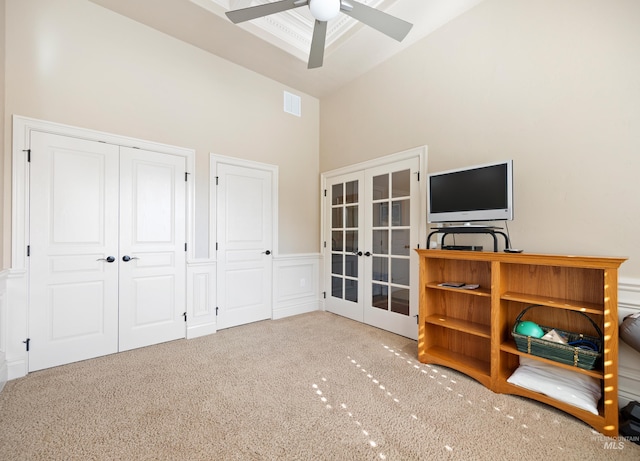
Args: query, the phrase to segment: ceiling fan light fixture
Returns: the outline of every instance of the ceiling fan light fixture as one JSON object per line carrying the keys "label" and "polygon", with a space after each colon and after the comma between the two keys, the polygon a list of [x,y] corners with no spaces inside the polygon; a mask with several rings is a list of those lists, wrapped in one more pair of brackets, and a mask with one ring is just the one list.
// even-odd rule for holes
{"label": "ceiling fan light fixture", "polygon": [[311,14],[316,20],[321,21],[328,21],[336,17],[340,12],[341,0],[309,0],[309,9]]}

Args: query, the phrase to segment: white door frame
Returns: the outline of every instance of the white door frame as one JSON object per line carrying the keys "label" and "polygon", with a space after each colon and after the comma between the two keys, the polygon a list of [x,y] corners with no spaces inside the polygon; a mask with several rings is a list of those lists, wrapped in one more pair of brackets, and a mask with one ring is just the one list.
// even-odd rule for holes
{"label": "white door frame", "polygon": [[[217,236],[217,223],[218,218],[217,209],[217,201],[216,176],[217,168],[219,163],[253,169],[264,170],[271,172],[272,182],[271,186],[272,206],[272,239],[273,239],[271,251],[272,255],[272,274],[273,272],[273,262],[279,254],[278,239],[278,184],[279,180],[278,173],[278,166],[270,164],[210,153],[210,171],[209,175],[210,179],[209,216],[209,253],[211,259],[218,263],[216,248]],[[270,317],[273,318],[273,299],[271,299],[271,308]],[[216,298],[218,293],[216,289]]]}
{"label": "white door frame", "polygon": [[[330,236],[326,234],[326,220],[325,220],[327,204],[324,196],[324,192],[327,188],[328,179],[358,172],[368,169],[394,163],[399,161],[418,157],[420,165],[419,170],[420,179],[419,186],[419,197],[420,203],[419,208],[420,212],[418,222],[418,234],[420,238],[424,237],[424,247],[420,243],[420,248],[426,248],[427,224],[427,209],[426,205],[427,183],[426,185],[428,151],[427,146],[422,146],[352,165],[325,172],[321,174],[321,196],[324,199],[321,211],[321,239],[320,243],[325,259],[330,252],[330,248],[325,248],[325,242],[330,242]],[[324,285],[327,278],[326,269],[327,265],[322,263],[322,272],[321,279]],[[327,295],[331,287],[324,286],[323,290]],[[326,310],[324,304],[322,310]]]}
{"label": "white door frame", "polygon": [[27,157],[30,146],[30,136],[32,131],[37,131],[136,148],[185,157],[187,170],[192,175],[187,185],[186,224],[187,260],[194,259],[195,239],[195,211],[194,207],[195,189],[195,150],[87,129],[17,115],[13,115],[12,166],[12,218],[11,225],[12,237],[11,256],[12,256],[8,287],[12,308],[6,325],[0,325],[6,335],[7,359],[10,379],[25,376],[28,370],[27,363],[28,356],[24,342],[28,337],[28,266],[27,247],[29,240],[29,216],[28,212],[29,194],[29,181]]}

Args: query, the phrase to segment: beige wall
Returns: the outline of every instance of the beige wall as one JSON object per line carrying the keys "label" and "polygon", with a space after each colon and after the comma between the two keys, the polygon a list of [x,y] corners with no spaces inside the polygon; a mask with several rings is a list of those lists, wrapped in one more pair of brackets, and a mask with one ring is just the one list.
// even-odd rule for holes
{"label": "beige wall", "polygon": [[429,146],[429,171],[435,171],[513,157],[515,168],[515,219],[509,226],[513,246],[533,252],[627,256],[631,258],[622,266],[621,276],[640,278],[640,179],[640,26],[640,3],[636,0],[488,0],[366,75],[322,101],[320,169],[324,171],[424,144]]}
{"label": "beige wall", "polygon": [[[319,252],[319,101],[114,13],[85,0],[6,0],[6,75],[5,131],[10,134],[12,114],[40,119],[189,148],[196,149],[196,255],[207,258],[208,244],[209,152],[279,165],[279,244],[280,254]],[[302,117],[298,118],[283,112],[283,89],[302,95]],[[10,264],[10,218],[9,214],[10,198],[5,197],[5,224],[3,232],[4,268]],[[10,136],[5,136],[5,156],[11,156]],[[10,181],[10,171],[4,171],[3,181]]]}

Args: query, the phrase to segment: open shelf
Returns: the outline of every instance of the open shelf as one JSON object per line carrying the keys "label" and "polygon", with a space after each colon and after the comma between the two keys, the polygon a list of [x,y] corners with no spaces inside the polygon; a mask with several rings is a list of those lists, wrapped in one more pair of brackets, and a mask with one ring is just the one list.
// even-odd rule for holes
{"label": "open shelf", "polygon": [[[618,436],[617,341],[617,312],[618,268],[626,259],[619,258],[453,251],[441,250],[416,250],[420,260],[420,298],[418,356],[421,362],[443,365],[467,374],[495,392],[524,396],[553,406],[582,420],[607,436]],[[587,370],[519,351],[510,333],[520,313],[529,306],[537,307],[526,311],[525,319],[549,327],[593,336],[593,321],[601,331],[603,336],[601,365],[599,369]],[[603,395],[599,403],[597,415],[539,393],[510,384],[507,380],[519,365],[519,358],[524,356],[600,380]],[[437,286],[444,281],[458,281],[481,286],[473,290]]]}
{"label": "open shelf", "polygon": [[501,295],[501,299],[531,304],[542,305],[557,308],[570,310],[593,314],[602,315],[603,311],[603,305],[599,304],[570,300],[562,298],[555,298],[547,296],[540,296],[536,295],[512,292],[507,292]]}
{"label": "open shelf", "polygon": [[491,335],[490,326],[482,324],[459,319],[442,315],[431,315],[425,318],[426,323],[443,327],[485,338],[490,339]]}

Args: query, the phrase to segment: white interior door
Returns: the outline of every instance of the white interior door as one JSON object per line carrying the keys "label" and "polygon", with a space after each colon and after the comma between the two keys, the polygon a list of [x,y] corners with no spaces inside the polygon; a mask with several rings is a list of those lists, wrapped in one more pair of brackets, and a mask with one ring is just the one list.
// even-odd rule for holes
{"label": "white interior door", "polygon": [[419,245],[420,197],[419,176],[420,158],[416,157],[327,178],[326,183],[325,222],[325,280],[326,294],[325,307],[328,311],[417,340],[417,327],[416,316],[418,312],[417,279],[417,258],[413,250]]}
{"label": "white interior door", "polygon": [[120,168],[120,252],[119,256],[120,282],[119,350],[122,351],[185,337],[186,261],[186,205],[185,158],[181,157],[123,147],[121,151]]}
{"label": "white interior door", "polygon": [[33,132],[31,136],[30,188],[29,326],[29,370],[33,371],[115,352],[118,348],[118,146],[43,133]]}
{"label": "white interior door", "polygon": [[98,142],[34,131],[31,136],[30,189],[29,288],[29,371],[41,369],[179,338],[185,336],[186,272],[185,232],[186,214],[185,158]]}
{"label": "white interior door", "polygon": [[271,318],[272,314],[272,262],[273,240],[273,215],[272,190],[274,178],[272,170],[224,163],[216,163],[217,184],[216,189],[216,239],[218,267],[217,298],[218,313],[217,328],[221,329]]}

